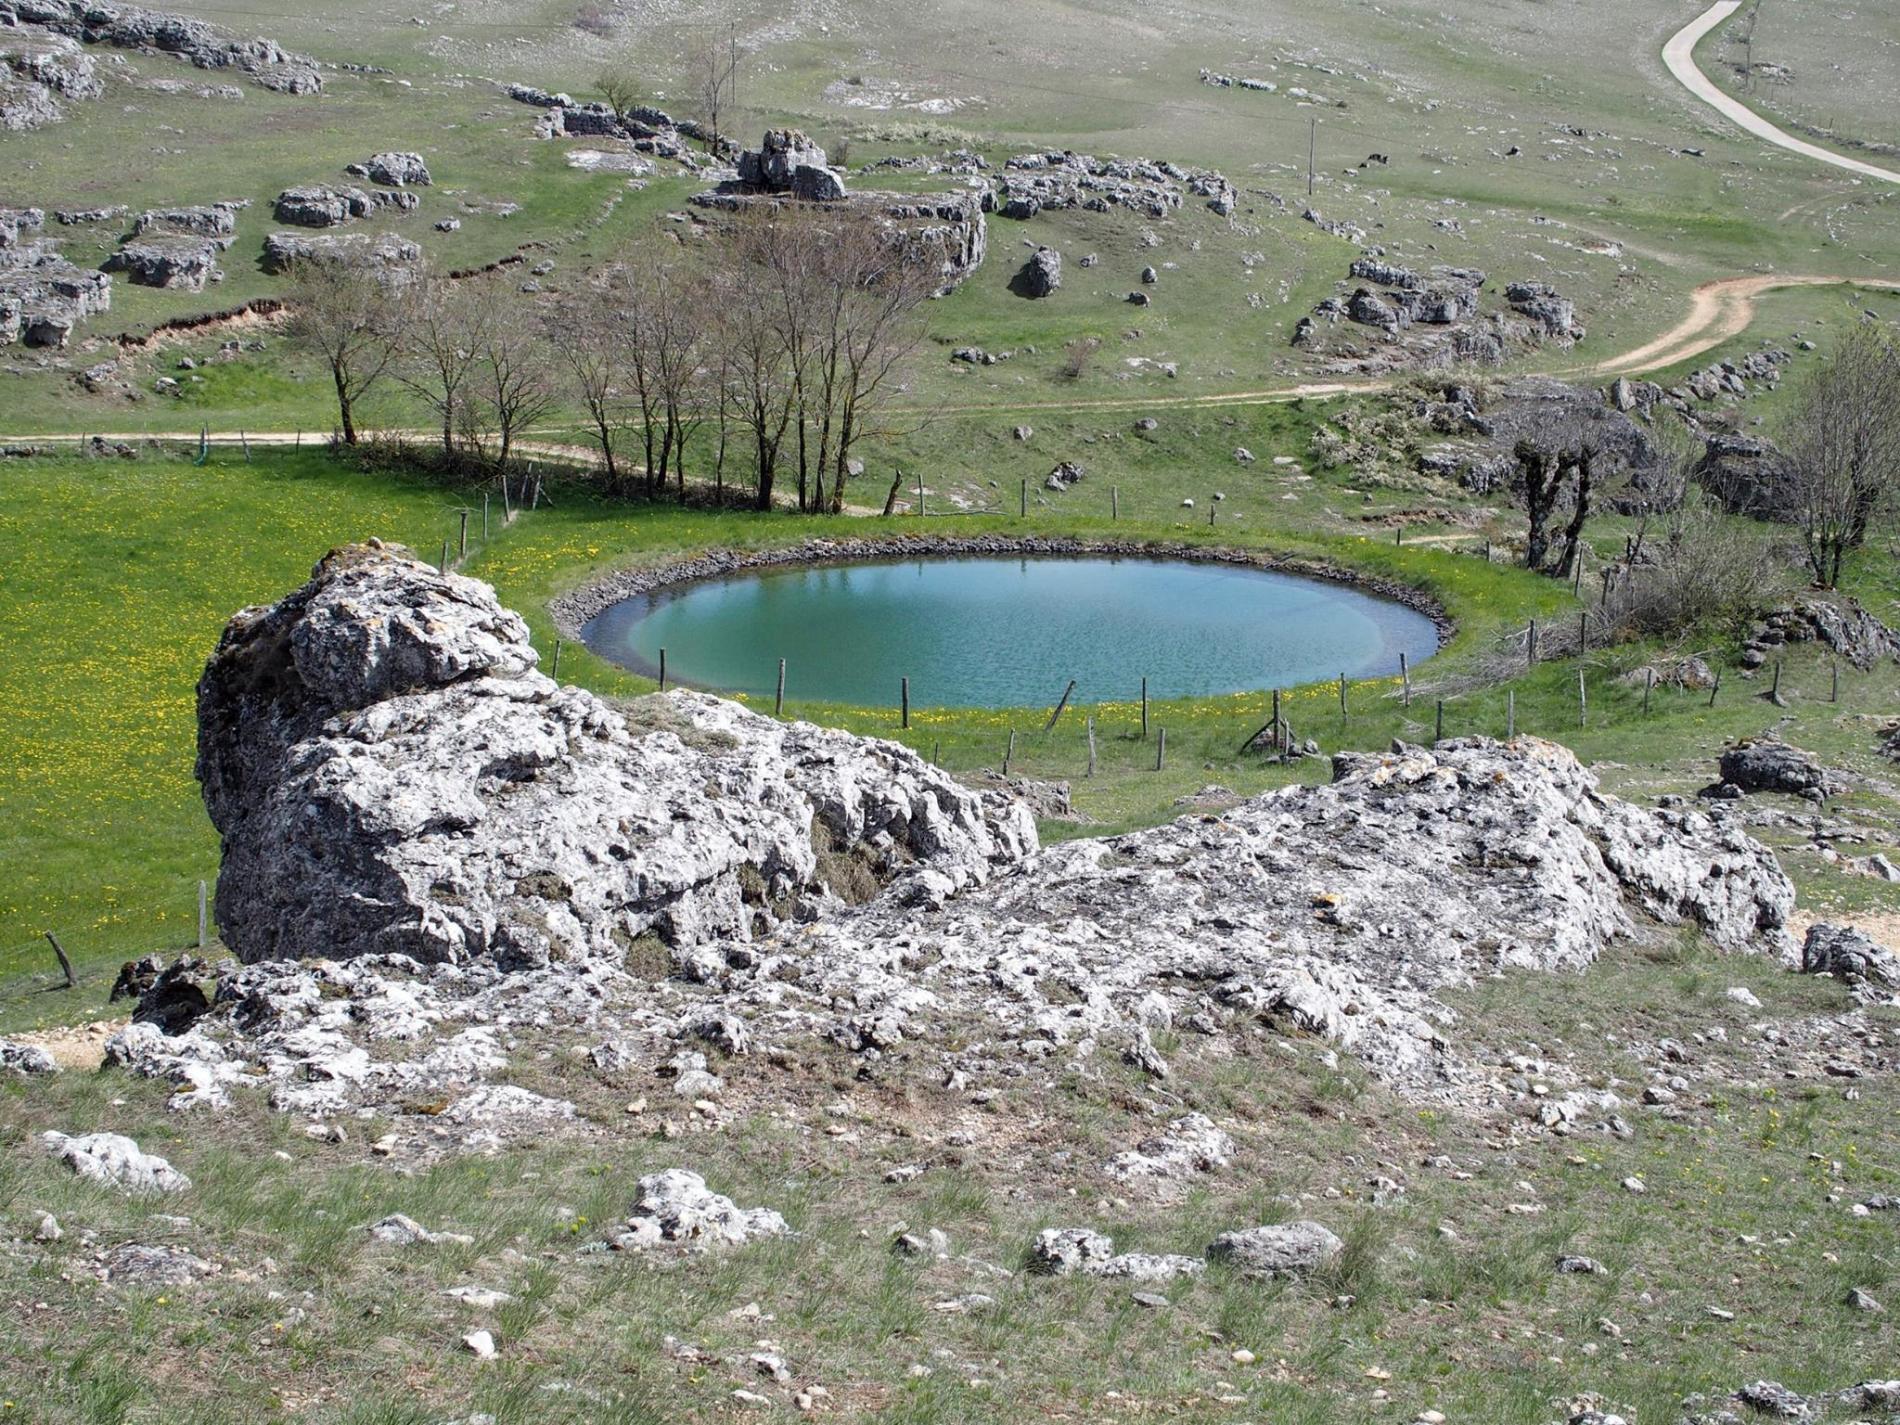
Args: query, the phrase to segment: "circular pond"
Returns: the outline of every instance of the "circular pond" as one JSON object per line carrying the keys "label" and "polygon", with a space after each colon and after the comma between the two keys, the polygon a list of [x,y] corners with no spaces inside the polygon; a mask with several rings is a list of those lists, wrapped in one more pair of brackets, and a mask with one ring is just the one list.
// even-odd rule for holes
{"label": "circular pond", "polygon": [[787,697],[863,705],[893,703],[906,676],[917,706],[998,707],[1054,703],[1072,677],[1080,701],[1134,698],[1145,675],[1154,699],[1183,698],[1284,687],[1336,677],[1364,678],[1398,673],[1402,653],[1415,664],[1437,650],[1437,626],[1418,611],[1344,584],[1237,565],[1128,557],[932,556],[894,561],[764,568],[633,596],[596,615],[581,631],[590,649],[618,664],[653,677],[665,649],[668,681],[719,691],[772,695],[781,657],[787,662]]}

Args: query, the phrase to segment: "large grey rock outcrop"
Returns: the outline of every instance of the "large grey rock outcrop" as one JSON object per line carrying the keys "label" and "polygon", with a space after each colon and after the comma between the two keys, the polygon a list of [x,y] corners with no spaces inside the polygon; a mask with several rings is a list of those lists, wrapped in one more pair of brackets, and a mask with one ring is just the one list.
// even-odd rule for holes
{"label": "large grey rock outcrop", "polygon": [[538,672],[526,625],[479,582],[439,572],[392,548],[370,544],[333,552],[303,588],[277,604],[234,617],[199,683],[199,780],[224,848],[216,905],[225,940],[245,961],[399,953],[424,962],[619,962],[636,939],[652,933],[682,953],[719,935],[745,941],[809,907],[860,898],[892,878],[926,875],[962,889],[1035,848],[1033,821],[1012,799],[970,792],[904,748],[799,724],[783,725],[716,698],[681,691],[652,698],[633,720],[581,689],[560,687]]}
{"label": "large grey rock outcrop", "polygon": [[736,1003],[765,1002],[790,982],[830,1010],[837,1042],[880,1049],[922,1035],[951,1007],[980,1005],[996,1036],[1034,1058],[1070,1054],[1154,1022],[1220,1027],[1253,1022],[1327,1039],[1358,1056],[1382,1079],[1424,1091],[1462,1076],[1449,1031],[1451,1017],[1433,993],[1500,970],[1582,971],[1610,944],[1657,926],[1691,925],[1724,949],[1794,959],[1786,924],[1794,893],[1771,854],[1736,827],[1681,808],[1643,808],[1609,797],[1566,749],[1526,737],[1509,744],[1476,738],[1337,759],[1331,785],[1286,787],[1213,817],[1195,816],[1145,831],[1048,847],[1010,875],[960,894],[922,874],[915,892],[937,892],[930,904],[887,897],[766,946],[746,971],[713,971]]}
{"label": "large grey rock outcrop", "polygon": [[316,94],[322,89],[321,71],[315,59],[287,51],[266,38],[239,39],[212,25],[185,16],[99,0],[0,0],[0,26],[33,26],[92,45],[173,54],[204,70],[236,69],[262,87],[289,94]]}
{"label": "large grey rock outcrop", "polygon": [[[802,185],[816,193],[822,173],[837,177],[830,168],[825,150],[801,131],[787,128],[767,130],[758,149],[743,151],[738,162],[738,177],[744,185],[772,192],[794,192]],[[843,197],[843,184],[839,179],[836,196]],[[801,170],[811,171],[801,178]]]}
{"label": "large grey rock outcrop", "polygon": [[14,132],[30,131],[60,121],[64,116],[61,100],[84,101],[98,98],[104,91],[94,58],[76,42],[60,35],[31,30],[0,34],[0,130]]}
{"label": "large grey rock outcrop", "polygon": [[1710,435],[1693,474],[1697,482],[1730,512],[1768,521],[1791,522],[1798,518],[1800,502],[1797,478],[1791,461],[1771,440],[1746,434],[1718,432]]}

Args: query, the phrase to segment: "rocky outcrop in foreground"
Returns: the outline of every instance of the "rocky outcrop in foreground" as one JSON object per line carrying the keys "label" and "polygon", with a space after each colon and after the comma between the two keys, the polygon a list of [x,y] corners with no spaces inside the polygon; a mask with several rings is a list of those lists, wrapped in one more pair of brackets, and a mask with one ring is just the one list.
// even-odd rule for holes
{"label": "rocky outcrop in foreground", "polygon": [[266,38],[239,39],[216,27],[187,16],[92,0],[0,0],[0,27],[20,27],[63,36],[82,43],[136,51],[170,53],[204,70],[235,69],[261,87],[289,94],[316,94],[323,88],[318,62],[307,56],[291,53]]}
{"label": "rocky outcrop in foreground", "polygon": [[[1791,887],[1770,854],[1720,814],[1636,806],[1608,796],[1565,749],[1541,741],[1472,739],[1337,757],[1329,786],[1295,786],[1149,830],[1036,850],[1032,822],[1013,798],[965,790],[900,746],[759,717],[720,699],[680,691],[619,708],[539,675],[525,626],[482,585],[373,544],[336,551],[294,595],[234,618],[200,684],[202,784],[225,849],[217,906],[226,941],[251,963],[217,973],[193,960],[139,983],[138,1021],[107,1045],[110,1060],[175,1084],[174,1108],[219,1107],[241,1088],[266,1087],[276,1108],[326,1117],[371,1107],[413,1126],[418,1143],[465,1147],[582,1123],[574,1104],[498,1080],[525,1046],[555,1030],[605,1082],[638,1085],[716,1115],[729,1076],[821,1042],[864,1061],[919,1060],[954,1089],[1064,1071],[1106,1051],[1164,1079],[1173,1055],[1235,1053],[1264,1031],[1327,1040],[1403,1092],[1474,1105],[1487,1101],[1486,1075],[1464,1059],[1444,993],[1500,971],[1582,972],[1612,943],[1688,926],[1722,949],[1794,961]],[[1231,1145],[1211,1124],[1190,1114],[1103,1169],[1132,1190],[1169,1191],[1224,1159]],[[1540,1102],[1547,1125],[1613,1116],[1615,1095],[1577,1093]]]}
{"label": "rocky outcrop in foreground", "polygon": [[217,912],[226,942],[246,961],[400,953],[423,962],[620,963],[637,939],[653,934],[680,953],[719,938],[744,941],[826,906],[864,898],[892,880],[927,874],[959,890],[1034,848],[1033,821],[1012,799],[968,791],[905,749],[800,724],[781,725],[709,696],[677,694],[630,716],[538,673],[526,625],[479,582],[438,572],[389,547],[357,546],[332,553],[297,594],[234,618],[200,682],[200,781],[224,846]]}

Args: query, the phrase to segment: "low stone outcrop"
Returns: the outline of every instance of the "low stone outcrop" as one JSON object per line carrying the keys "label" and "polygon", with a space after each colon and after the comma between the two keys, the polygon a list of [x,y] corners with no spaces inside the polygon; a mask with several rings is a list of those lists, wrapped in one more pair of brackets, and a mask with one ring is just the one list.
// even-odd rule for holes
{"label": "low stone outcrop", "polygon": [[422,155],[418,153],[389,151],[376,154],[359,164],[351,164],[345,170],[350,176],[364,178],[372,182],[392,187],[428,186],[432,184],[431,174]]}
{"label": "low stone outcrop", "polygon": [[1321,1224],[1310,1221],[1296,1221],[1291,1223],[1257,1227],[1223,1234],[1210,1243],[1207,1253],[1208,1260],[1228,1264],[1243,1275],[1263,1277],[1304,1277],[1324,1267],[1341,1253],[1344,1244],[1338,1236]]}
{"label": "low stone outcrop", "polygon": [[173,1168],[165,1158],[143,1152],[134,1140],[117,1134],[101,1133],[73,1136],[51,1130],[40,1135],[41,1146],[81,1178],[132,1193],[168,1193],[186,1190],[191,1184],[189,1177]]}
{"label": "low stone outcrop", "polygon": [[1113,1239],[1088,1228],[1050,1228],[1039,1233],[1027,1255],[1027,1268],[1032,1274],[1058,1277],[1082,1275],[1154,1283],[1199,1275],[1205,1268],[1204,1260],[1179,1254],[1115,1253]]}
{"label": "low stone outcrop", "polygon": [[38,210],[0,210],[0,347],[16,342],[35,347],[64,347],[80,323],[110,307],[112,276],[99,270],[77,267],[60,256],[54,244],[22,236],[40,229]]}
{"label": "low stone outcrop", "polygon": [[38,1076],[57,1072],[58,1065],[49,1052],[38,1046],[19,1043],[10,1040],[0,1039],[0,1073],[10,1073],[26,1076]]}
{"label": "low stone outcrop", "polygon": [[237,215],[247,202],[229,201],[205,205],[185,206],[144,211],[134,222],[133,237],[165,235],[199,238],[213,241],[222,249],[227,249],[234,243],[237,230]]}
{"label": "low stone outcrop", "polygon": [[659,696],[633,720],[580,689],[561,688],[539,673],[525,624],[476,581],[440,574],[393,548],[359,545],[328,556],[305,587],[272,608],[249,610],[233,619],[200,684],[200,782],[225,846],[216,906],[226,942],[245,960],[400,953],[422,961],[620,961],[635,938],[651,933],[683,951],[721,934],[748,940],[813,901],[854,895],[897,877],[926,874],[966,886],[1035,847],[1031,818],[1008,798],[970,793],[902,747],[760,718],[729,702],[685,692]]}
{"label": "low stone outcrop", "polygon": [[1013,155],[988,191],[987,206],[1006,218],[1026,220],[1043,211],[1078,208],[1102,213],[1118,207],[1152,218],[1165,218],[1181,208],[1187,195],[1205,199],[1209,208],[1225,216],[1233,211],[1238,193],[1221,173],[1136,157],[1101,157],[1070,151],[1046,151]]}
{"label": "low stone outcrop", "polygon": [[1815,922],[1809,928],[1802,951],[1802,968],[1805,973],[1832,976],[1856,988],[1884,997],[1900,990],[1900,956],[1856,928]]}
{"label": "low stone outcrop", "polygon": [[329,185],[306,185],[283,190],[274,201],[273,214],[277,221],[305,227],[321,228],[341,225],[369,215],[375,206],[369,194],[359,188],[339,188]]}
{"label": "low stone outcrop", "polygon": [[1770,739],[1753,739],[1724,750],[1719,759],[1720,783],[1736,786],[1746,793],[1771,792],[1798,795],[1814,792],[1826,793],[1829,786],[1828,772],[1806,753],[1783,742]]}
{"label": "low stone outcrop", "polygon": [[107,260],[106,269],[123,274],[135,285],[174,290],[203,291],[208,283],[223,279],[218,264],[219,244],[209,239],[180,236],[155,235],[130,240]]}
{"label": "low stone outcrop", "polygon": [[621,1231],[608,1240],[614,1250],[636,1250],[671,1245],[703,1250],[744,1245],[754,1239],[785,1235],[791,1230],[781,1214],[767,1208],[740,1209],[729,1197],[712,1192],[698,1174],[680,1168],[643,1176],[639,1182],[640,1195]]}
{"label": "low stone outcrop", "polygon": [[378,270],[390,281],[401,280],[422,258],[421,246],[390,233],[310,234],[281,231],[268,234],[264,247],[264,265],[267,271],[281,272],[301,261],[362,263]]}

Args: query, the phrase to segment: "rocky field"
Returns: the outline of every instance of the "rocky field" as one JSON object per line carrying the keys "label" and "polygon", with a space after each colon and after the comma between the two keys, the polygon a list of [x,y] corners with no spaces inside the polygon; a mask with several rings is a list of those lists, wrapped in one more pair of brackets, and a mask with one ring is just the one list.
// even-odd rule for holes
{"label": "rocky field", "polygon": [[[1718,5],[1700,42],[1665,58],[1705,1],[1127,4],[457,0],[406,11],[320,0],[280,13],[82,0],[0,0],[0,1164],[0,1421],[471,1425],[772,1419],[1495,1425],[1900,1424],[1900,377],[1894,18],[1879,6]],[[1269,568],[1357,585],[1432,620],[1396,675],[1197,697],[1050,676],[1048,707],[862,706],[773,698],[666,687],[589,651],[586,622],[617,601],[745,571],[870,559],[1095,553]],[[1717,111],[1724,94],[1789,131],[1778,138]]]}

